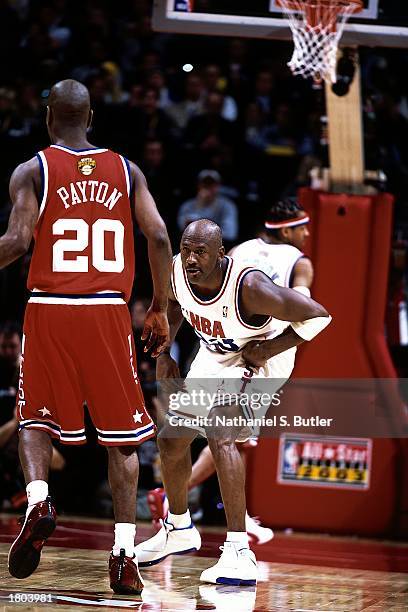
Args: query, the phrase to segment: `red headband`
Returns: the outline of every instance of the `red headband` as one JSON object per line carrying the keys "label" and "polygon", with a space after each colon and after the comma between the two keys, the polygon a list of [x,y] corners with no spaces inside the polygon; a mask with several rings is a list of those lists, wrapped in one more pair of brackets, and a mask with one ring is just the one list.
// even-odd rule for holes
{"label": "red headband", "polygon": [[265,228],[270,229],[280,229],[286,227],[294,227],[305,224],[310,222],[310,218],[307,214],[303,217],[299,218],[298,217],[277,222],[265,221]]}

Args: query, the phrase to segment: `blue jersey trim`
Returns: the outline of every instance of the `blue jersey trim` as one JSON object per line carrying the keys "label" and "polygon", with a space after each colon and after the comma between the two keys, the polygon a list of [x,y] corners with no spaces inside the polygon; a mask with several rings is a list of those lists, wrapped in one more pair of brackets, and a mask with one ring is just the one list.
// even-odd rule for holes
{"label": "blue jersey trim", "polygon": [[155,425],[151,424],[139,430],[135,433],[131,432],[121,433],[104,433],[97,429],[98,436],[101,438],[116,440],[119,440],[125,438],[138,438],[142,435],[151,431],[154,431],[154,426]]}
{"label": "blue jersey trim", "polygon": [[104,293],[82,294],[68,294],[45,292],[36,292],[34,291],[30,293],[30,297],[58,298],[67,299],[94,299],[117,298],[122,298],[123,294],[119,292],[115,293]]}
{"label": "blue jersey trim", "polygon": [[[61,428],[60,427],[60,426],[52,422],[44,420],[44,421],[40,420],[31,419],[24,421],[19,424],[19,428],[20,432],[23,428],[34,424],[39,425],[43,425],[47,426],[53,430],[57,433],[60,433]],[[82,435],[84,434],[79,434]]]}
{"label": "blue jersey trim", "polygon": [[134,185],[134,183],[131,172],[129,160],[125,157],[123,157],[124,160],[126,165],[129,179],[129,187],[130,185],[129,192],[129,196],[131,196],[133,191]]}
{"label": "blue jersey trim", "polygon": [[45,182],[45,174],[44,169],[43,162],[40,155],[37,152],[36,156],[39,162],[41,179],[41,192],[39,200],[39,204],[41,205],[44,196]]}
{"label": "blue jersey trim", "polygon": [[67,149],[65,150],[76,152],[78,153],[91,151],[95,150],[99,150],[102,148],[98,147],[94,147],[83,149],[76,149],[69,147],[65,145],[58,144],[57,146],[60,148]]}

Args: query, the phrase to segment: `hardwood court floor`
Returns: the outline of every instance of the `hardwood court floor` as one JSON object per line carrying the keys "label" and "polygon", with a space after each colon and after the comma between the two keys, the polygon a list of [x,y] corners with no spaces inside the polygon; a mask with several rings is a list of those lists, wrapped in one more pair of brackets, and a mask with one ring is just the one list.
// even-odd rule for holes
{"label": "hardwood court floor", "polygon": [[[407,547],[403,545],[382,544],[361,540],[359,556],[341,554],[341,548],[356,547],[357,541],[353,538],[326,538],[310,536],[286,536],[278,534],[272,543],[255,549],[258,559],[269,557],[274,545],[278,550],[275,561],[260,561],[260,578],[257,588],[241,588],[200,584],[199,577],[201,571],[213,563],[224,534],[219,530],[204,530],[204,556],[190,555],[171,558],[142,573],[146,585],[141,597],[114,596],[109,588],[107,562],[112,526],[108,521],[61,520],[50,545],[45,548],[39,568],[31,577],[23,581],[10,578],[7,569],[7,557],[9,544],[16,529],[15,520],[3,515],[0,519],[0,612],[87,610],[134,609],[149,612],[173,612],[185,610],[220,610],[224,612],[256,611],[303,612],[408,612],[408,573],[357,568],[365,565],[363,558],[368,557],[368,567],[372,567],[374,558],[379,558],[381,567],[387,561],[389,567],[395,566],[406,571]],[[285,542],[291,543],[286,552],[288,560],[293,556],[294,563],[279,561]],[[298,562],[306,552],[308,546],[311,556],[308,565]],[[149,536],[150,526],[139,530],[143,538]],[[328,545],[324,554],[321,544],[325,539]],[[98,545],[90,545],[89,533]],[[354,568],[344,567],[345,561]],[[312,565],[318,558],[322,563]],[[21,603],[11,603],[18,598]],[[46,602],[40,603],[41,595]],[[340,561],[336,567],[337,557]]]}

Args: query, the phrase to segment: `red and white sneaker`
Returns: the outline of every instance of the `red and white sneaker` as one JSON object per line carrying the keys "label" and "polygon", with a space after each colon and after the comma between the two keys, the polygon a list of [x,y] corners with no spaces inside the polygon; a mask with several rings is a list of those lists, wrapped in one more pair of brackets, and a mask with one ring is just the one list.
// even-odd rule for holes
{"label": "red and white sneaker", "polygon": [[124,548],[120,550],[120,555],[115,556],[111,553],[109,560],[110,588],[117,594],[135,594],[140,595],[144,587],[144,583],[139,572],[137,559],[135,556],[131,557],[126,557]]}
{"label": "red and white sneaker", "polygon": [[19,519],[22,525],[22,529],[10,549],[8,559],[8,568],[10,573],[13,577],[23,579],[31,575],[39,565],[42,549],[47,539],[53,532],[56,526],[56,512],[49,495],[45,500],[35,504],[28,515]]}
{"label": "red and white sneaker", "polygon": [[245,518],[247,532],[250,537],[252,542],[259,545],[264,544],[272,539],[274,536],[272,529],[261,526],[259,519],[250,517],[246,512],[246,520]]}
{"label": "red and white sneaker", "polygon": [[153,523],[157,529],[161,529],[161,521],[164,520],[167,515],[169,509],[169,505],[167,497],[164,488],[156,488],[156,489],[149,491],[147,495],[147,500],[149,507]]}

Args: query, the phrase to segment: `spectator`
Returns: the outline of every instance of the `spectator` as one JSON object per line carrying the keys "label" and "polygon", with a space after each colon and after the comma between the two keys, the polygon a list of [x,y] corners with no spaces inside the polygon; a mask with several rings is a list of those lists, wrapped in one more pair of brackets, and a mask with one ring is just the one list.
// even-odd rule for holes
{"label": "spectator", "polygon": [[191,74],[186,77],[184,97],[180,102],[174,103],[166,108],[166,112],[180,131],[184,130],[191,118],[201,114],[204,112],[204,89],[201,77],[197,74]]}
{"label": "spectator", "polygon": [[155,89],[158,95],[158,108],[163,109],[167,108],[172,103],[169,90],[166,83],[166,79],[163,71],[158,69],[153,69],[149,75],[147,81],[147,87],[150,88]]}
{"label": "spectator", "polygon": [[172,122],[162,109],[159,108],[159,95],[156,89],[148,88],[144,90],[142,97],[142,104],[140,108],[130,108],[127,114],[127,119],[126,123],[128,132],[127,138],[131,138],[132,142],[129,155],[133,159],[137,159],[141,157],[143,150],[143,144],[148,140],[159,140],[169,147],[172,143],[174,138],[174,127]]}
{"label": "spectator", "polygon": [[198,187],[196,197],[186,201],[181,206],[178,215],[178,222],[179,230],[182,232],[188,224],[195,220],[202,218],[206,218],[211,220],[218,224],[221,228],[223,233],[224,243],[230,243],[236,240],[238,236],[238,213],[236,205],[229,199],[219,195],[221,180],[219,173],[213,170],[206,169],[201,171],[198,176]]}
{"label": "spectator", "polygon": [[[207,95],[214,92],[224,93],[226,89],[227,83],[226,79],[221,74],[221,70],[219,66],[215,64],[209,64],[204,70],[204,85]],[[234,99],[231,96],[224,94],[221,115],[226,121],[236,121],[238,117],[238,108]]]}
{"label": "spectator", "polygon": [[222,117],[223,95],[217,92],[213,92],[208,95],[205,106],[205,113],[191,118],[186,128],[185,135],[185,140],[187,151],[193,153],[193,159],[190,159],[190,164],[195,162],[198,167],[203,167],[210,165],[211,156],[223,146],[228,145],[233,146],[236,142],[238,138],[237,129],[234,124]]}
{"label": "spectator", "polygon": [[255,101],[258,105],[265,115],[270,115],[272,111],[273,105],[273,90],[274,82],[272,73],[268,70],[262,70],[257,73],[255,83]]}

